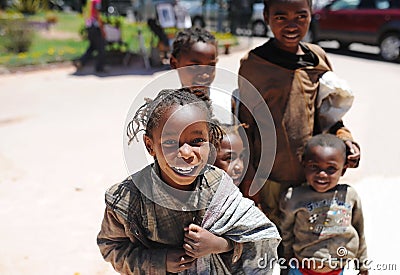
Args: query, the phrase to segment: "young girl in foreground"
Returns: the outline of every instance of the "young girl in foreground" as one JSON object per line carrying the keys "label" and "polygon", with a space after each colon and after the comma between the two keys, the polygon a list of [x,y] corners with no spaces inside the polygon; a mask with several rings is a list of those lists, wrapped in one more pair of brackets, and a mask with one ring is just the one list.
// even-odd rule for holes
{"label": "young girl in foreground", "polygon": [[194,274],[206,274],[255,273],[270,274],[272,270],[269,265],[261,270],[258,263],[260,258],[268,262],[276,257],[276,248],[280,239],[277,229],[251,201],[243,197],[228,175],[223,171],[207,164],[211,144],[222,137],[219,127],[211,122],[212,113],[208,107],[207,103],[185,89],[161,91],[153,101],[149,101],[138,110],[128,127],[129,139],[133,139],[144,129],[143,141],[149,154],[154,157],[154,163],[137,172],[121,183],[113,186],[106,193],[106,210],[97,242],[103,257],[113,265],[114,269],[123,274],[164,274],[169,273]]}

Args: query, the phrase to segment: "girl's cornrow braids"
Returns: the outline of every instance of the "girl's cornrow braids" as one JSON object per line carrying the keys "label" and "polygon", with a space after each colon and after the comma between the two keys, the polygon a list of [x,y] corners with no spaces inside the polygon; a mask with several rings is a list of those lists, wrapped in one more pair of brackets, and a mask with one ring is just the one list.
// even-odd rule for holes
{"label": "girl's cornrow braids", "polygon": [[188,88],[183,88],[179,89],[166,89],[161,91],[154,100],[146,99],[146,103],[139,108],[132,119],[128,124],[127,128],[128,144],[134,139],[138,140],[137,136],[139,132],[144,131],[146,135],[151,136],[152,129],[157,126],[159,121],[164,113],[175,104],[182,105],[193,103],[202,103],[202,107],[206,111],[209,122],[210,131],[210,139],[213,140],[218,139],[222,131],[218,128],[220,130],[215,130],[215,124],[210,122],[213,115],[210,107],[211,103],[209,97],[202,92],[198,92],[196,89],[192,90]]}
{"label": "girl's cornrow braids", "polygon": [[145,98],[146,103],[139,107],[131,121],[129,122],[127,127],[128,145],[130,145],[130,144],[135,137],[138,142],[137,134],[142,131],[145,131],[145,126],[147,125],[148,117],[149,104],[153,101],[149,98]]}
{"label": "girl's cornrow braids", "polygon": [[211,43],[216,45],[217,43],[216,39],[215,38],[211,33],[206,30],[201,28],[196,27],[191,29],[186,29],[182,31],[179,32],[176,37],[173,44],[173,49],[171,54],[176,58],[178,58],[181,52],[187,50],[189,50],[194,43],[198,42]]}
{"label": "girl's cornrow braids", "polygon": [[219,148],[221,141],[223,137],[223,131],[218,120],[216,119],[210,119],[209,123],[210,133],[210,142],[217,148]]}
{"label": "girl's cornrow braids", "polygon": [[224,135],[229,135],[227,134],[233,133],[237,134],[239,133],[239,129],[242,128],[247,129],[249,127],[248,124],[244,123],[239,123],[241,124],[221,124],[221,127]]}
{"label": "girl's cornrow braids", "polygon": [[135,137],[138,142],[137,134],[144,130],[147,135],[151,136],[148,130],[154,126],[150,119],[152,116],[157,119],[159,119],[163,112],[156,113],[156,110],[167,96],[175,90],[161,90],[154,100],[148,98],[144,98],[145,102],[135,113],[133,119],[129,123],[127,127],[128,145],[129,145]]}

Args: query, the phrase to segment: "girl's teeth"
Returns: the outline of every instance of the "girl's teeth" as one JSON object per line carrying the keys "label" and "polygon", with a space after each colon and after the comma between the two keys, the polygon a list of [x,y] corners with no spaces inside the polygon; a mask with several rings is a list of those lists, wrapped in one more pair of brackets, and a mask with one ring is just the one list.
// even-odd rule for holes
{"label": "girl's teeth", "polygon": [[189,174],[193,171],[194,167],[185,167],[187,168],[179,167],[174,167],[174,169],[178,172],[182,174]]}

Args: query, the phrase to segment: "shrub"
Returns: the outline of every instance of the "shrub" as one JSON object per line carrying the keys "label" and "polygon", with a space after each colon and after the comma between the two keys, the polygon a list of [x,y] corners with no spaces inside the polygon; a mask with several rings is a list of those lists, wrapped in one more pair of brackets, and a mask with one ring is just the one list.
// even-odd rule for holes
{"label": "shrub", "polygon": [[13,7],[18,11],[24,14],[35,14],[41,10],[42,6],[42,0],[13,0]]}
{"label": "shrub", "polygon": [[26,19],[22,18],[16,18],[12,19],[0,19],[0,25],[1,33],[2,45],[7,51],[15,53],[19,53],[28,51],[33,39],[34,33],[32,29]]}

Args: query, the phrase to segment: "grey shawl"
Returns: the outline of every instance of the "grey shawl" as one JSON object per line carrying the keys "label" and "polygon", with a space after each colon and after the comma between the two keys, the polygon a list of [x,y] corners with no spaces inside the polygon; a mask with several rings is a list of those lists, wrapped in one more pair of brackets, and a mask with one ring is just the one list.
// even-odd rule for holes
{"label": "grey shawl", "polygon": [[193,268],[181,273],[182,274],[272,274],[273,268],[273,263],[276,262],[277,254],[277,247],[281,239],[277,229],[275,225],[255,206],[253,201],[243,197],[239,189],[233,184],[231,179],[228,175],[224,173],[220,184],[206,212],[201,226],[216,235],[231,239],[234,242],[243,244],[243,251],[239,262],[241,266],[234,264],[232,269],[228,269],[224,264],[222,258],[218,255],[213,254],[197,259],[197,263]]}

